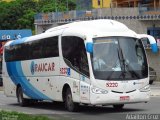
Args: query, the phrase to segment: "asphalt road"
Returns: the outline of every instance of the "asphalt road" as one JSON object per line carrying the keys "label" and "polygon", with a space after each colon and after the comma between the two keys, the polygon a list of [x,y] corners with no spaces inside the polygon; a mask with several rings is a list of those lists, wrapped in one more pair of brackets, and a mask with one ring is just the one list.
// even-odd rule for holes
{"label": "asphalt road", "polygon": [[[141,117],[148,116],[150,113],[151,115],[151,116],[160,119],[160,96],[156,95],[157,96],[152,96],[150,101],[147,103],[143,103],[131,104],[125,105],[123,110],[116,110],[111,106],[99,107],[85,106],[81,106],[79,111],[74,113],[73,113],[66,111],[63,105],[64,104],[56,104],[48,102],[42,102],[35,104],[31,106],[25,107],[20,107],[17,103],[17,98],[7,97],[3,94],[3,91],[0,91],[0,109],[7,110],[22,112],[29,114],[41,114],[46,115],[52,118],[62,119],[69,120],[128,120],[134,115],[136,115],[138,118],[138,115],[144,115]],[[160,88],[159,85],[155,84],[151,87],[152,89],[150,90],[156,90],[156,94],[160,92]],[[150,116],[149,118],[145,120],[149,120],[148,119],[152,120]],[[155,116],[152,114],[156,114]]]}

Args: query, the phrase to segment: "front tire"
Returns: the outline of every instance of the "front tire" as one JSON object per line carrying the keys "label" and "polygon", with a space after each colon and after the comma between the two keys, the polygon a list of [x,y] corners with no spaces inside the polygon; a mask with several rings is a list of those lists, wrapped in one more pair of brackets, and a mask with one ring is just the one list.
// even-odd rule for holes
{"label": "front tire", "polygon": [[29,100],[24,98],[23,97],[23,91],[21,87],[19,87],[17,91],[17,100],[20,106],[27,106],[29,104]]}
{"label": "front tire", "polygon": [[72,98],[72,94],[70,89],[69,87],[66,91],[65,100],[65,106],[68,111],[73,112],[77,111],[78,109],[79,104],[78,103],[74,103]]}
{"label": "front tire", "polygon": [[153,84],[153,80],[150,80],[149,83],[151,86]]}

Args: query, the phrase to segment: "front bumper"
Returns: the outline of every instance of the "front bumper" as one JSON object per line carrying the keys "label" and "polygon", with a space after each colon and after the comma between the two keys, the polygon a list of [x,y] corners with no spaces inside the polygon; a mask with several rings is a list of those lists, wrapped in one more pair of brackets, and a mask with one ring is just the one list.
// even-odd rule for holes
{"label": "front bumper", "polygon": [[106,94],[96,94],[92,92],[91,92],[90,96],[90,100],[91,104],[96,105],[106,105],[121,104],[137,103],[143,102],[147,102],[151,99],[150,98],[151,91],[143,92],[139,91],[141,90],[137,90],[131,93],[114,93],[111,91],[110,91]]}

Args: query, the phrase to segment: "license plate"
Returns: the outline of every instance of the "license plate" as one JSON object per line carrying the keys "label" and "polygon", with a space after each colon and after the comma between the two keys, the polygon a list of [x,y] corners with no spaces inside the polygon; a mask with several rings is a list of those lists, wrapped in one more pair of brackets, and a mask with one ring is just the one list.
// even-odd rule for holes
{"label": "license plate", "polygon": [[130,97],[128,96],[120,96],[120,101],[129,101],[130,99]]}

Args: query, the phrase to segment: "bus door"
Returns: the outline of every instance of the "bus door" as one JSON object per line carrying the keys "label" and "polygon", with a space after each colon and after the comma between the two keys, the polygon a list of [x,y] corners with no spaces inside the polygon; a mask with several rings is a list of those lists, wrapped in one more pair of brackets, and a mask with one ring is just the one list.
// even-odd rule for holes
{"label": "bus door", "polygon": [[63,59],[67,67],[63,66],[65,68],[67,68],[67,73],[69,77],[73,82],[73,87],[72,89],[75,94],[80,101],[82,102],[87,101],[85,102],[89,101],[89,87],[90,83],[89,78],[89,69],[88,64],[87,53],[85,47],[84,40],[82,38],[75,36],[63,36],[62,39],[62,49]]}

